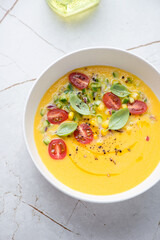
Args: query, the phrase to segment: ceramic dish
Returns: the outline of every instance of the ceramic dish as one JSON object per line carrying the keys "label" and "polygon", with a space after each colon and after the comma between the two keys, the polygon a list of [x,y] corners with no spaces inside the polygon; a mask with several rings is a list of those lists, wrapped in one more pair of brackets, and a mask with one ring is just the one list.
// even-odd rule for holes
{"label": "ceramic dish", "polygon": [[34,128],[33,130],[35,114],[40,101],[42,97],[52,84],[68,72],[72,71],[74,69],[80,68],[86,66],[90,66],[101,65],[110,66],[122,69],[135,75],[147,84],[159,99],[160,94],[160,90],[158,88],[159,81],[160,79],[160,75],[153,66],[148,63],[142,59],[132,54],[122,50],[111,48],[106,48],[98,47],[96,48],[83,49],[65,56],[61,58],[51,65],[37,80],[29,95],[26,106],[24,120],[24,131],[26,143],[31,156],[35,164],[39,170],[42,174],[49,182],[60,190],[71,196],[82,200],[100,203],[101,202],[105,203],[112,202],[120,201],[128,199],[138,195],[145,191],[155,184],[159,179],[159,173],[160,163],[158,165],[148,178],[136,186],[127,191],[115,194],[109,195],[96,195],[83,193],[75,190],[65,185],[52,175],[48,170],[42,161],[37,151],[34,139]]}

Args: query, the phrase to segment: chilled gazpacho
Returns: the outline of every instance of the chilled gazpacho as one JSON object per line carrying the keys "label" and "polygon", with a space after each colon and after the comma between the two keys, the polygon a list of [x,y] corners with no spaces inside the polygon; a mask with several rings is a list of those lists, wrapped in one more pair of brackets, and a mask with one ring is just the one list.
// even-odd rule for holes
{"label": "chilled gazpacho", "polygon": [[90,66],[73,70],[55,82],[44,95],[38,107],[35,118],[34,127],[34,134],[36,146],[39,154],[43,162],[51,173],[60,181],[72,189],[85,193],[97,195],[106,195],[119,193],[131,189],[144,180],[149,176],[158,164],[160,159],[160,102],[150,88],[140,79],[136,76],[123,70],[114,67],[106,66]]}

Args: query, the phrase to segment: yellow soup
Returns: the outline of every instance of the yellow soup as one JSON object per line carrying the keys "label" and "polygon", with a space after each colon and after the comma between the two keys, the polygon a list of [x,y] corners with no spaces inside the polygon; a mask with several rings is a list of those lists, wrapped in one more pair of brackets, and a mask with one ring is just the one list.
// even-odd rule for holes
{"label": "yellow soup", "polygon": [[[160,157],[159,145],[160,139],[160,102],[150,88],[144,82],[134,75],[123,70],[108,66],[90,66],[75,70],[65,75],[52,85],[44,95],[39,105],[35,116],[34,129],[34,134],[36,146],[39,154],[43,162],[49,171],[60,181],[72,189],[88,194],[103,195],[116,194],[133,188],[147,178],[158,165]],[[92,141],[87,144],[82,143],[76,139],[73,133],[68,136],[58,136],[56,131],[60,125],[50,123],[47,121],[48,112],[52,110],[46,107],[51,104],[68,112],[68,119],[64,121],[76,122],[78,127],[84,123],[88,125],[92,131]],[[67,150],[66,156],[62,159],[57,160],[50,157],[48,150],[48,145],[51,140],[56,138],[60,138],[65,142]],[[69,75],[75,71],[87,75],[89,80],[89,85],[83,90],[78,89],[69,82]],[[89,107],[90,115],[79,114],[74,107],[70,105],[70,97],[73,93],[81,99]],[[120,114],[120,121],[114,120],[113,116],[119,117],[114,114],[124,108],[127,114],[134,105],[137,110],[136,102],[148,107],[142,114],[137,114],[131,113],[125,116]],[[119,98],[121,104],[118,109],[107,107],[104,101],[104,95],[112,92]],[[119,129],[113,129],[114,127]]]}

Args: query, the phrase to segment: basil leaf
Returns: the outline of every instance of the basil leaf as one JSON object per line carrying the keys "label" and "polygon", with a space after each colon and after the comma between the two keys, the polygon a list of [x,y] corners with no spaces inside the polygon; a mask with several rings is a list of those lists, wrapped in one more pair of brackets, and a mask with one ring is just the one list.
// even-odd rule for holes
{"label": "basil leaf", "polygon": [[125,97],[129,95],[130,95],[130,93],[126,87],[125,86],[118,83],[116,83],[112,85],[110,89],[112,93],[120,97]]}
{"label": "basil leaf", "polygon": [[62,122],[58,128],[57,133],[58,136],[66,136],[72,133],[76,130],[78,124],[75,122],[63,122],[63,124]]}
{"label": "basil leaf", "polygon": [[113,130],[117,130],[122,128],[123,127],[124,127],[128,120],[129,116],[129,112],[128,108],[124,108],[124,109],[119,110],[114,113],[111,117],[109,121],[109,129]]}
{"label": "basil leaf", "polygon": [[70,103],[73,109],[77,112],[83,115],[90,115],[90,111],[88,105],[86,104],[74,94],[70,94]]}

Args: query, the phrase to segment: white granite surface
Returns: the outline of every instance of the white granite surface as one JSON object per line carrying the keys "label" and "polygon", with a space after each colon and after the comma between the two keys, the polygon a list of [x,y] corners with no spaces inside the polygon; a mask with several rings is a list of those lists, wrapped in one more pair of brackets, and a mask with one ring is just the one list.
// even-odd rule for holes
{"label": "white granite surface", "polygon": [[160,70],[160,0],[102,0],[99,6],[90,11],[65,20],[51,11],[44,0],[0,0],[0,121],[1,131],[0,138],[0,240],[28,240],[32,239],[39,240],[152,240],[160,240],[160,183],[142,195],[128,201],[114,204],[104,204],[98,205],[75,200],[65,195],[54,188],[43,178],[35,167],[27,151],[23,137],[22,122],[25,101],[27,95],[38,75],[53,61],[66,53],[80,48],[99,45],[119,47],[132,52],[146,59]]}

